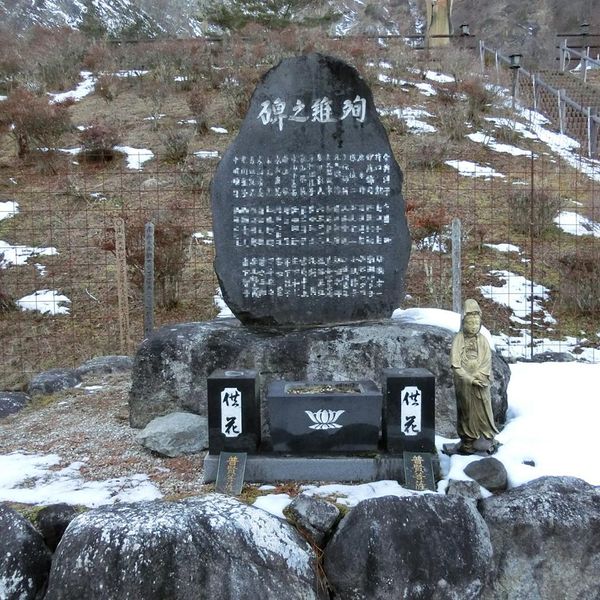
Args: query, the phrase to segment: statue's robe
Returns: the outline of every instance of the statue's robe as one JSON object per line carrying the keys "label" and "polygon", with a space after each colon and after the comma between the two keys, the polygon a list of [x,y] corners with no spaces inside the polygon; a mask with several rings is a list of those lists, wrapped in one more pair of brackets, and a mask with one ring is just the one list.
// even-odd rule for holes
{"label": "statue's robe", "polygon": [[[494,422],[491,399],[490,381],[491,377],[491,350],[488,342],[484,335],[479,333],[473,336],[466,336],[461,330],[453,340],[451,351],[451,365],[454,377],[454,381],[457,404],[457,432],[464,444],[468,447],[474,441],[483,437],[489,440],[493,439],[498,432]],[[487,384],[484,388],[472,384],[475,378]]]}

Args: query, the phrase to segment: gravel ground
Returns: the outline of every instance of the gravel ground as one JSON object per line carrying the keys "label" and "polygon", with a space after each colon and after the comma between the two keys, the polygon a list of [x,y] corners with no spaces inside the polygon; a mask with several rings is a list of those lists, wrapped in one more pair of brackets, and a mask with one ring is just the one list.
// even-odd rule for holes
{"label": "gravel ground", "polygon": [[50,396],[36,397],[23,411],[0,420],[0,454],[18,452],[60,455],[61,463],[52,468],[57,470],[79,460],[85,463],[80,472],[86,481],[96,481],[139,474],[147,474],[152,482],[157,486],[165,498],[170,499],[201,493],[207,489],[202,483],[202,471],[203,453],[176,458],[162,457],[143,448],[135,439],[137,430],[130,428],[128,422],[128,394],[131,383],[130,374],[116,374],[87,377],[80,388],[67,390]]}

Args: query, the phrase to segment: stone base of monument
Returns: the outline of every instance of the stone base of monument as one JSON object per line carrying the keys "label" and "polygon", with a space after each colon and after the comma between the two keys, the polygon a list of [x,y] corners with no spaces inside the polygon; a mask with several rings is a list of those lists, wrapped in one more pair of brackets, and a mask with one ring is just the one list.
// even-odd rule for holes
{"label": "stone base of monument", "polygon": [[[302,457],[292,456],[252,455],[247,457],[245,472],[245,480],[254,483],[269,483],[289,481],[307,482],[312,481],[359,482],[387,480],[393,480],[404,484],[404,462],[402,456],[380,455],[374,457],[320,456]],[[219,456],[207,454],[204,460],[204,482],[209,483],[216,481],[219,460]]]}
{"label": "stone base of monument", "polygon": [[[216,370],[255,370],[261,374],[260,394],[264,399],[269,383],[276,380],[299,381],[341,381],[370,379],[383,386],[383,369],[423,368],[428,370],[435,378],[435,428],[438,435],[455,438],[456,404],[449,355],[453,332],[434,326],[387,320],[342,325],[283,330],[243,327],[236,319],[218,319],[208,322],[172,324],[157,330],[141,344],[135,357],[132,386],[129,399],[131,427],[142,428],[154,418],[173,412],[188,412],[207,415],[207,379]],[[492,360],[493,382],[491,392],[494,418],[497,425],[504,424],[507,404],[506,390],[511,371],[505,361],[494,351]]]}

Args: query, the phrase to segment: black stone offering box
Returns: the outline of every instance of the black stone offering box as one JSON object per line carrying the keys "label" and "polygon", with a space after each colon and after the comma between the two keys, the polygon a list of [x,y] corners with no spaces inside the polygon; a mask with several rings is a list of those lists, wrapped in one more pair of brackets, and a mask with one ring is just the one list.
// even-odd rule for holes
{"label": "black stone offering box", "polygon": [[353,452],[377,452],[381,424],[382,404],[382,395],[376,384],[369,379],[350,382],[297,382],[275,381],[268,386],[266,404],[269,417],[271,439],[274,452],[300,455],[320,453]]}
{"label": "black stone offering box", "polygon": [[261,440],[259,397],[259,378],[256,370],[216,370],[207,379],[208,418],[209,430],[209,454],[217,454],[224,451],[237,452],[256,453]]}
{"label": "black stone offering box", "polygon": [[385,449],[390,453],[401,454],[405,451],[423,453],[435,453],[435,376],[429,371],[422,368],[407,368],[403,369],[383,369],[383,385],[384,403],[382,436]]}

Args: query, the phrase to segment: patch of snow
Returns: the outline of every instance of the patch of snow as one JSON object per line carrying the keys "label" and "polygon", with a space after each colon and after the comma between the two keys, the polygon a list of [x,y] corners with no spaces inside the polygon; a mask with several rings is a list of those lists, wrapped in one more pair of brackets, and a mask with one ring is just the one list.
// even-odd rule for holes
{"label": "patch of snow", "polygon": [[198,242],[203,244],[210,245],[214,244],[214,233],[211,231],[199,231],[201,232],[196,232],[192,234],[192,238]]}
{"label": "patch of snow", "polygon": [[150,71],[146,70],[138,70],[134,69],[132,70],[121,70],[114,73],[113,75],[120,78],[140,77],[145,75]]}
{"label": "patch of snow", "polygon": [[483,245],[498,251],[507,253],[512,252],[520,253],[521,249],[517,246],[507,243],[493,244],[487,243]]}
{"label": "patch of snow", "polygon": [[491,285],[480,286],[480,290],[483,296],[499,304],[507,307],[512,311],[511,320],[519,324],[528,324],[532,310],[531,300],[533,294],[533,314],[541,313],[541,320],[545,323],[556,323],[555,319],[544,309],[543,302],[549,298],[549,290],[542,285],[533,283],[523,276],[504,270],[493,270],[488,273],[493,276],[499,278],[504,282],[497,286]]}
{"label": "patch of snow", "polygon": [[549,352],[559,352],[572,354],[574,358],[592,363],[600,361],[600,350],[583,345],[586,341],[585,339],[578,339],[572,336],[567,336],[562,339],[551,339],[536,337],[532,339],[530,332],[526,329],[522,329],[515,334],[498,333],[493,335],[495,349],[507,359],[529,359],[533,355]]}
{"label": "patch of snow", "polygon": [[577,236],[590,235],[594,237],[600,237],[600,224],[578,213],[567,211],[562,211],[554,218],[554,223],[562,230],[566,233]]}
{"label": "patch of snow", "polygon": [[9,218],[14,217],[19,211],[19,205],[16,201],[11,200],[7,201],[0,201],[0,221]]}
{"label": "patch of snow", "polygon": [[512,119],[495,117],[485,117],[486,121],[491,122],[498,128],[505,128],[516,132],[523,137],[527,139],[537,140],[539,139],[537,135],[528,130],[526,125],[522,123]]}
{"label": "patch of snow", "polygon": [[80,74],[82,81],[77,86],[75,90],[59,93],[49,93],[52,103],[59,103],[72,98],[74,101],[78,101],[92,93],[93,93],[97,79],[90,71],[81,71]]}
{"label": "patch of snow", "polygon": [[600,161],[583,157],[579,155],[578,151],[580,147],[579,142],[564,134],[557,133],[542,126],[549,122],[544,116],[530,109],[519,107],[519,112],[528,122],[529,129],[544,143],[549,147],[551,151],[558,155],[571,166],[596,181],[600,181]]}
{"label": "patch of snow", "polygon": [[8,96],[2,95],[0,95],[0,101],[4,101],[7,100]]}
{"label": "patch of snow", "polygon": [[210,128],[213,132],[221,134],[227,134],[228,132],[229,131],[225,128],[217,126],[211,126]]}
{"label": "patch of snow", "polygon": [[302,493],[311,496],[329,497],[334,496],[337,498],[336,502],[349,507],[355,506],[360,502],[366,499],[387,496],[394,496],[398,497],[418,495],[431,492],[420,492],[404,488],[396,481],[382,480],[373,482],[354,485],[330,484],[322,485],[318,486],[308,485],[302,489]]}
{"label": "patch of snow", "polygon": [[[597,466],[596,433],[597,424],[600,417],[600,403],[590,401],[590,396],[583,391],[595,389],[600,373],[600,364],[593,365],[573,363],[551,363],[529,364],[518,363],[510,365],[511,377],[508,388],[509,407],[508,422],[497,438],[503,444],[495,456],[506,466],[509,477],[509,485],[513,487],[545,475],[568,475],[581,478],[593,485],[600,485],[600,471]],[[564,415],[565,399],[568,399],[569,412],[583,417],[578,420],[577,443],[577,461],[556,442],[564,433],[565,428]],[[523,460],[534,460],[534,468],[523,464]]]}
{"label": "patch of snow", "polygon": [[444,74],[429,70],[425,72],[425,77],[430,80],[441,83],[450,83],[455,81],[455,78],[453,76],[449,76]]}
{"label": "patch of snow", "polygon": [[55,290],[43,289],[23,297],[16,301],[16,304],[23,310],[37,311],[43,314],[59,315],[60,314],[69,314],[70,308],[65,305],[71,303],[70,299]]}
{"label": "patch of snow", "polygon": [[392,115],[405,121],[407,126],[412,133],[432,133],[437,131],[436,128],[422,120],[421,117],[431,117],[432,114],[423,109],[408,107],[403,108],[386,109],[384,108],[378,110],[379,114],[384,115]]}
{"label": "patch of snow", "polygon": [[378,81],[383,83],[387,83],[392,85],[401,86],[414,85],[405,80],[401,79],[394,78],[388,75],[379,72],[378,77]]}
{"label": "patch of snow", "polygon": [[161,119],[167,115],[165,114],[161,114],[163,113],[152,116],[146,117],[142,120],[147,121],[156,121]]}
{"label": "patch of snow", "polygon": [[74,156],[78,155],[82,150],[82,147],[75,147],[73,148],[59,148],[58,151],[61,152],[73,155]]}
{"label": "patch of snow", "polygon": [[206,159],[216,158],[220,157],[218,151],[202,150],[194,152],[194,156],[199,157],[197,158]]}
{"label": "patch of snow", "polygon": [[527,150],[521,149],[511,145],[497,142],[492,137],[480,132],[468,134],[466,137],[477,143],[481,143],[492,150],[502,153],[506,153],[515,156],[531,156],[531,152]]}
{"label": "patch of snow", "polygon": [[213,301],[216,307],[220,311],[216,318],[235,318],[235,316],[224,300],[223,298],[221,289],[217,287],[216,293],[213,297]]}
{"label": "patch of snow", "polygon": [[263,510],[279,518],[286,519],[283,511],[291,502],[292,500],[288,494],[268,494],[264,496],[258,496],[254,504],[254,506]]}
{"label": "patch of snow", "polygon": [[3,254],[3,258],[0,262],[0,268],[5,268],[9,266],[21,266],[26,264],[29,258],[41,256],[53,256],[58,255],[57,249],[53,247],[30,247],[22,245],[11,245],[4,241],[0,240],[0,254]]}
{"label": "patch of snow", "polygon": [[46,505],[64,502],[92,507],[119,502],[135,502],[160,498],[161,494],[154,484],[150,482],[147,475],[141,474],[102,481],[85,481],[79,471],[86,463],[77,461],[59,470],[51,469],[61,463],[60,457],[55,454],[44,455],[36,454],[26,454],[15,452],[7,455],[0,455],[0,501],[18,502],[27,504]]}
{"label": "patch of snow", "polygon": [[458,170],[460,175],[468,177],[485,177],[483,178],[498,177],[503,178],[506,176],[489,167],[471,161],[461,160],[448,160],[444,163]]}
{"label": "patch of snow", "polygon": [[127,167],[136,170],[142,170],[144,164],[155,156],[152,151],[148,149],[135,148],[128,146],[115,146],[114,149],[125,154],[126,154]]}
{"label": "patch of snow", "polygon": [[345,10],[342,15],[340,21],[334,24],[332,31],[334,36],[344,36],[348,34],[356,24],[358,21],[358,15],[357,11],[353,10]]}
{"label": "patch of snow", "polygon": [[429,97],[437,95],[436,91],[432,85],[424,82],[419,82],[413,85],[424,95]]}

